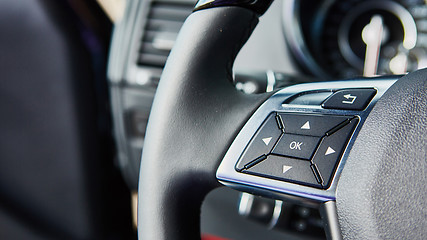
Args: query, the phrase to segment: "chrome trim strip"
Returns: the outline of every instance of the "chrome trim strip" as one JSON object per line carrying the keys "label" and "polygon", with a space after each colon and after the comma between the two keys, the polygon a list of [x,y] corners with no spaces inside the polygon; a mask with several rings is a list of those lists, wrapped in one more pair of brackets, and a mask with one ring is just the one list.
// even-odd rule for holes
{"label": "chrome trim strip", "polygon": [[279,200],[275,200],[275,206],[273,212],[272,218],[268,226],[269,229],[273,229],[276,225],[277,224],[281,214],[282,210],[282,208],[283,202]]}
{"label": "chrome trim strip", "polygon": [[320,209],[320,213],[323,221],[324,223],[325,232],[327,237],[327,239],[334,240],[341,240],[342,238],[341,231],[339,225],[338,217],[337,213],[336,202],[334,201],[328,201],[321,205]]}
{"label": "chrome trim strip", "polygon": [[273,91],[276,84],[276,79],[274,71],[270,70],[268,70],[266,71],[267,79],[267,83],[266,92],[270,92]]}
{"label": "chrome trim strip", "polygon": [[241,193],[239,205],[238,211],[239,215],[246,217],[248,217],[253,204],[254,199],[254,195],[247,193]]}

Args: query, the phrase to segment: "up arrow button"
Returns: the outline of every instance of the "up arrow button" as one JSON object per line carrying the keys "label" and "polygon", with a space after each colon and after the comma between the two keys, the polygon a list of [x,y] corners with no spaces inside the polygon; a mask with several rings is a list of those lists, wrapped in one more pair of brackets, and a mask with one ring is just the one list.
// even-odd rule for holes
{"label": "up arrow button", "polygon": [[293,167],[291,166],[283,165],[282,172],[285,173]]}
{"label": "up arrow button", "polygon": [[325,115],[317,114],[305,114],[283,113],[279,113],[282,119],[284,124],[284,132],[286,133],[300,135],[311,136],[322,137],[330,130],[342,123],[348,119],[348,117],[344,116]]}
{"label": "up arrow button", "polygon": [[310,130],[310,122],[308,121],[300,128],[303,129]]}

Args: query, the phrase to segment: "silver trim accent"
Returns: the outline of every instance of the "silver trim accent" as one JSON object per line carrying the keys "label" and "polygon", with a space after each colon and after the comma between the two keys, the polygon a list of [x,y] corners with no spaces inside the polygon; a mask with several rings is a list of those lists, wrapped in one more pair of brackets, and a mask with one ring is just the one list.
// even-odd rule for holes
{"label": "silver trim accent", "polygon": [[[306,203],[317,204],[322,202],[333,201],[336,199],[336,190],[338,178],[344,166],[350,150],[360,129],[374,105],[384,93],[399,77],[395,76],[396,77],[363,80],[324,82],[302,84],[291,86],[281,90],[273,95],[262,104],[244,126],[233,142],[223,159],[216,173],[217,179],[224,185],[243,191],[249,191],[256,194],[263,195],[267,195],[276,199],[288,199],[302,201]],[[359,122],[344,152],[336,171],[330,187],[325,190],[277,180],[242,173],[235,171],[235,165],[239,158],[259,127],[269,114],[276,111],[281,112],[322,114],[337,115],[358,116]],[[318,91],[331,91],[347,88],[375,88],[377,93],[365,111],[323,109],[319,106],[311,106],[282,104],[287,98],[303,92]]]}
{"label": "silver trim accent", "polygon": [[238,211],[239,215],[246,217],[248,217],[253,204],[254,198],[255,197],[251,194],[247,193],[241,193],[239,205]]}
{"label": "silver trim accent", "polygon": [[275,200],[275,206],[274,208],[272,217],[270,222],[268,226],[269,229],[273,229],[277,224],[280,217],[282,211],[282,207],[283,203],[281,200]]}
{"label": "silver trim accent", "polygon": [[342,238],[341,232],[339,224],[337,210],[335,201],[330,201],[326,202],[320,206],[320,212],[322,219],[324,223],[325,232],[327,237],[327,239],[334,240],[341,240]]}
{"label": "silver trim accent", "polygon": [[270,92],[273,91],[276,84],[276,79],[274,71],[270,70],[268,70],[266,71],[267,79],[267,83],[266,92]]}

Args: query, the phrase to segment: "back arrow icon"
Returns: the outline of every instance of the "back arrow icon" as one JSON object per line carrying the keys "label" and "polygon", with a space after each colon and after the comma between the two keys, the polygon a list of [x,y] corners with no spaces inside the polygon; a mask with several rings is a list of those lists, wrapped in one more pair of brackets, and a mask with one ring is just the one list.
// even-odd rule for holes
{"label": "back arrow icon", "polygon": [[353,104],[357,97],[358,96],[352,96],[351,94],[347,94],[342,97],[346,98],[348,100],[350,101],[343,100],[345,101],[342,101],[342,103],[347,104]]}

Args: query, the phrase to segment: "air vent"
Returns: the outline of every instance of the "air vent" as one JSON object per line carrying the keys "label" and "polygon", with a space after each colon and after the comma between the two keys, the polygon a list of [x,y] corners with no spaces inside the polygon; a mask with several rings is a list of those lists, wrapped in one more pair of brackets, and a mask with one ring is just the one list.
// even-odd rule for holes
{"label": "air vent", "polygon": [[153,2],[147,18],[147,22],[143,31],[143,35],[138,57],[138,65],[143,66],[150,66],[163,68],[165,64],[166,60],[175,41],[178,33],[188,15],[190,15],[195,4],[189,4],[172,2],[168,3],[162,2]]}

